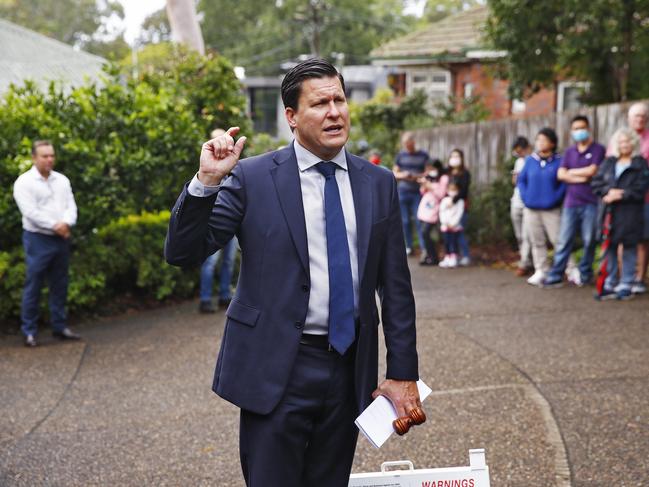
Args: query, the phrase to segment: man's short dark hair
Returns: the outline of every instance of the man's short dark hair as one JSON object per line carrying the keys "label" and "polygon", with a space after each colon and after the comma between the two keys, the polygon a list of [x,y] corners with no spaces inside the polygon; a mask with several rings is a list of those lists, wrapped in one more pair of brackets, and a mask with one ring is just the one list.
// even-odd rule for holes
{"label": "man's short dark hair", "polygon": [[301,85],[304,80],[315,78],[338,77],[344,92],[345,86],[343,77],[331,63],[321,58],[312,58],[298,64],[289,71],[285,76],[281,85],[281,95],[284,106],[297,110],[298,106],[298,102],[301,92]]}
{"label": "man's short dark hair", "polygon": [[53,148],[53,144],[50,141],[46,140],[37,140],[32,143],[32,147],[31,152],[32,156],[36,155],[38,147],[45,146],[52,146]]}
{"label": "man's short dark hair", "polygon": [[589,120],[587,116],[583,115],[578,115],[574,117],[573,117],[571,121],[571,126],[574,122],[581,121],[585,122],[588,127],[590,127]]}
{"label": "man's short dark hair", "polygon": [[517,148],[524,149],[528,149],[530,145],[529,141],[526,137],[522,136],[517,136],[512,145],[512,150],[519,149]]}

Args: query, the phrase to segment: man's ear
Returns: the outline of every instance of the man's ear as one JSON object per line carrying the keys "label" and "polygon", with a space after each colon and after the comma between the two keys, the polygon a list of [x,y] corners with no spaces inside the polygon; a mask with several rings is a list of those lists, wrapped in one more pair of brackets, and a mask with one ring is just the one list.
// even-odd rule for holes
{"label": "man's ear", "polygon": [[293,108],[289,107],[285,107],[285,116],[289,126],[292,131],[295,130],[295,129],[297,125],[296,112]]}

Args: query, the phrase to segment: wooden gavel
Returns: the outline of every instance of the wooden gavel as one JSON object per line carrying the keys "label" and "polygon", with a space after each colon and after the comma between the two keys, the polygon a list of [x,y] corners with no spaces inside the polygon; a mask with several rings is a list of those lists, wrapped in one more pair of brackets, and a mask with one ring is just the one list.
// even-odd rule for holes
{"label": "wooden gavel", "polygon": [[401,436],[408,432],[410,428],[414,425],[420,425],[426,421],[426,415],[421,407],[417,407],[411,411],[408,416],[400,417],[393,421],[393,427],[396,433]]}

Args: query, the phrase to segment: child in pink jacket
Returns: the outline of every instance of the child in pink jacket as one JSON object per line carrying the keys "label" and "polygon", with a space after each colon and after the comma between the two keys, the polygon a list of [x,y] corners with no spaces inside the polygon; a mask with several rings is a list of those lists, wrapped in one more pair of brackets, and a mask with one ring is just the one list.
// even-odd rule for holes
{"label": "child in pink jacket", "polygon": [[424,242],[425,253],[420,260],[420,265],[437,265],[439,261],[436,247],[436,243],[432,236],[437,230],[439,219],[440,203],[446,194],[449,179],[447,175],[443,173],[442,163],[436,159],[430,164],[426,165],[426,176],[420,180],[422,197],[417,212],[417,218],[421,222],[421,226]]}

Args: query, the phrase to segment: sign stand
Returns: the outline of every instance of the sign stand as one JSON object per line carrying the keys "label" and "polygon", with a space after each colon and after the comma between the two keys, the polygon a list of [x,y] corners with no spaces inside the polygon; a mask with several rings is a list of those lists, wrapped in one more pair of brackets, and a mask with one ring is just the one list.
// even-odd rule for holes
{"label": "sign stand", "polygon": [[[469,454],[469,467],[438,468],[432,469],[415,469],[412,461],[402,461],[384,462],[381,466],[381,472],[351,474],[348,486],[353,487],[490,487],[489,474],[489,469],[486,462],[484,449],[470,449]],[[398,467],[408,467],[408,470],[389,470],[389,467]]]}

